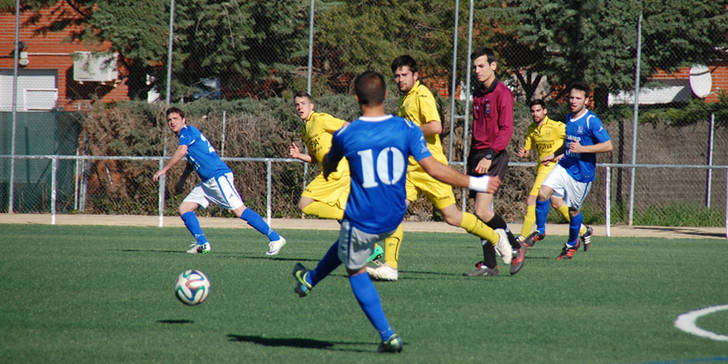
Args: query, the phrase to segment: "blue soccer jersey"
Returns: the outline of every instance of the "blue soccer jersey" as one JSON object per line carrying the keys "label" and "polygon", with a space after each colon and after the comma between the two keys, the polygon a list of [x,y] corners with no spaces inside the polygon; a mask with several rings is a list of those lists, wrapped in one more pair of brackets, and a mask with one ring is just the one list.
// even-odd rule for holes
{"label": "blue soccer jersey", "polygon": [[573,119],[571,114],[567,115],[566,122],[565,152],[563,156],[558,163],[565,168],[570,176],[580,182],[590,182],[594,180],[596,164],[596,153],[570,153],[569,148],[570,142],[577,141],[584,146],[594,145],[600,143],[610,140],[610,136],[604,127],[600,119],[591,110],[587,110],[580,118]]}
{"label": "blue soccer jersey", "polygon": [[231,171],[225,163],[219,157],[214,148],[203,134],[196,128],[186,124],[179,132],[179,145],[185,145],[188,147],[187,152],[187,157],[192,163],[201,180],[205,181],[216,176],[220,176]]}
{"label": "blue soccer jersey", "polygon": [[365,232],[375,234],[395,230],[402,220],[406,209],[406,192],[405,187],[408,158],[411,154],[417,162],[431,155],[420,128],[400,117],[388,115],[381,117],[361,117],[335,133],[327,159],[337,162],[343,157],[347,158],[350,167],[351,181],[351,189],[345,209],[345,217],[352,225]]}

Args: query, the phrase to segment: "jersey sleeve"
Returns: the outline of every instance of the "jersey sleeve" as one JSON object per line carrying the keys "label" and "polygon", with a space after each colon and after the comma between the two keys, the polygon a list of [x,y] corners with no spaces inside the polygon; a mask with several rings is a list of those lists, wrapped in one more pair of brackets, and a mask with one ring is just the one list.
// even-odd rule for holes
{"label": "jersey sleeve", "polygon": [[513,133],[513,108],[514,102],[512,94],[509,92],[504,92],[500,97],[497,103],[498,111],[498,131],[495,142],[493,144],[492,148],[497,152],[505,150],[509,143]]}
{"label": "jersey sleeve", "polygon": [[195,143],[196,139],[198,139],[198,137],[195,132],[194,128],[187,126],[189,127],[185,127],[180,131],[179,136],[179,145],[185,145],[189,147],[190,146]]}
{"label": "jersey sleeve", "polygon": [[419,161],[432,155],[428,147],[424,137],[420,128],[416,126],[412,123],[410,121],[406,121],[408,128],[407,140],[408,142],[409,154],[413,156],[416,161]]}
{"label": "jersey sleeve", "polygon": [[321,118],[321,128],[327,132],[332,134],[341,128],[345,122],[345,121],[334,117],[327,114]]}
{"label": "jersey sleeve", "polygon": [[607,131],[604,127],[601,120],[597,117],[593,117],[589,122],[589,129],[593,137],[596,141],[595,144],[605,142],[611,140],[610,136]]}
{"label": "jersey sleeve", "polygon": [[431,121],[436,121],[441,122],[440,115],[439,115],[436,102],[431,92],[425,88],[425,90],[419,94],[417,99],[419,106],[419,108],[423,123],[427,123]]}

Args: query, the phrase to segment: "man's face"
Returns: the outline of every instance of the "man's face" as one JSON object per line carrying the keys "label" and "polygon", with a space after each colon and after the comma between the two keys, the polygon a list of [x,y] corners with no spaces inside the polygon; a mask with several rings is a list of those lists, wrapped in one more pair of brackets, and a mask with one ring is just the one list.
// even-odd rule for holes
{"label": "man's face", "polygon": [[301,120],[305,122],[313,111],[314,105],[310,99],[306,97],[294,97],[294,103],[296,110],[297,114],[301,119]]}
{"label": "man's face", "polygon": [[539,123],[543,121],[548,111],[539,104],[535,104],[530,108],[531,110],[531,114],[534,122]]}
{"label": "man's face", "polygon": [[568,100],[570,109],[573,114],[578,114],[585,109],[585,104],[586,106],[587,99],[585,91],[576,89],[572,89],[569,94]]}
{"label": "man's face", "polygon": [[496,62],[488,62],[488,56],[484,55],[477,58],[473,61],[473,70],[475,74],[478,81],[487,85],[490,85],[495,77]]}
{"label": "man's face", "polygon": [[399,88],[402,93],[406,93],[410,91],[414,85],[418,78],[418,72],[411,72],[409,66],[401,66],[395,70],[394,75],[394,79]]}
{"label": "man's face", "polygon": [[186,120],[179,113],[173,112],[167,116],[168,125],[169,127],[173,132],[178,134],[182,128],[186,125]]}

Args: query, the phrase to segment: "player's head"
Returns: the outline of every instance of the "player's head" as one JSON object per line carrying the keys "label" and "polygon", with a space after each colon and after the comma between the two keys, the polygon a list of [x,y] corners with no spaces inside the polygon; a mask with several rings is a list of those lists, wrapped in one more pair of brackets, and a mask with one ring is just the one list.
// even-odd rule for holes
{"label": "player's head", "polygon": [[529,103],[530,108],[532,117],[534,122],[539,123],[543,121],[547,113],[546,103],[541,99],[535,99]]}
{"label": "player's head", "polygon": [[383,77],[380,73],[373,71],[366,71],[355,78],[354,83],[355,94],[360,105],[367,106],[375,106],[383,104],[386,97],[386,85]]}
{"label": "player's head", "polygon": [[393,60],[391,67],[394,77],[395,82],[402,93],[406,93],[410,91],[419,77],[417,63],[414,58],[408,55],[401,55]]}
{"label": "player's head", "polygon": [[314,104],[311,95],[306,92],[302,91],[298,91],[294,96],[294,103],[297,114],[301,119],[301,120],[305,121],[308,119],[314,108]]}
{"label": "player's head", "polygon": [[591,91],[589,86],[585,82],[581,81],[573,82],[569,87],[568,103],[571,111],[574,115],[581,113],[586,107]]}
{"label": "player's head", "polygon": [[497,64],[495,54],[491,48],[483,47],[479,47],[473,51],[470,57],[475,77],[480,83],[490,86],[495,78],[495,72]]}
{"label": "player's head", "polygon": [[168,125],[173,132],[178,133],[186,125],[186,121],[184,112],[180,109],[176,107],[171,107],[166,110],[166,116]]}

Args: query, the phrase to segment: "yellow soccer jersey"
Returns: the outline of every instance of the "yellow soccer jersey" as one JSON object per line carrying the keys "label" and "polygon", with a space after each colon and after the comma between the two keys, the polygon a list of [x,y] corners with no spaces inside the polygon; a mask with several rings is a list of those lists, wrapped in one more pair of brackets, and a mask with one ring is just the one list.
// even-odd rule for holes
{"label": "yellow soccer jersey", "polygon": [[[399,116],[411,121],[418,126],[425,124],[430,121],[441,121],[437,108],[436,102],[433,95],[429,89],[418,81],[416,81],[411,90],[400,98],[400,104],[398,114]],[[425,137],[428,147],[434,158],[444,164],[447,164],[447,159],[444,154],[441,144],[439,135],[436,134]],[[420,168],[418,163],[410,156],[409,163],[411,168]]]}
{"label": "yellow soccer jersey", "polygon": [[565,124],[562,122],[552,120],[546,115],[542,125],[533,122],[528,128],[528,132],[526,136],[524,149],[530,150],[535,146],[538,156],[538,162],[545,156],[553,153],[561,147],[565,138]]}
{"label": "yellow soccer jersey", "polygon": [[334,117],[329,114],[317,112],[312,112],[309,116],[302,130],[302,138],[308,149],[309,154],[314,157],[315,162],[321,165],[324,156],[327,154],[331,147],[333,134],[342,127],[345,121]]}

